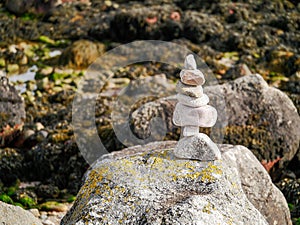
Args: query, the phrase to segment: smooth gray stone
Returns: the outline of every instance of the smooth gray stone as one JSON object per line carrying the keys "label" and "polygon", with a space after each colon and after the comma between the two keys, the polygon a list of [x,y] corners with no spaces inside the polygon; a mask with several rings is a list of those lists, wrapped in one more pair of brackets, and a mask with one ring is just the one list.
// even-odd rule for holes
{"label": "smooth gray stone", "polygon": [[191,136],[195,135],[199,133],[199,127],[197,126],[185,126],[183,127],[182,128],[182,135],[185,137]]}
{"label": "smooth gray stone", "polygon": [[204,161],[212,161],[216,160],[221,159],[221,155],[220,151],[217,146],[207,135],[202,133],[198,133],[198,134],[193,136],[187,137],[185,137],[179,140],[177,145],[174,150],[174,155],[179,158],[186,159],[190,159]]}
{"label": "smooth gray stone", "polygon": [[203,94],[203,96],[199,98],[195,97],[191,97],[186,95],[181,94],[177,94],[177,98],[179,103],[183,103],[182,104],[190,107],[195,108],[207,105],[209,103],[209,99],[207,95],[205,94]]}
{"label": "smooth gray stone", "polygon": [[203,89],[201,85],[197,86],[186,85],[180,81],[179,80],[176,86],[176,89],[177,93],[178,93],[192,97],[196,97],[198,98],[203,96]]}
{"label": "smooth gray stone", "polygon": [[184,68],[187,69],[197,69],[197,65],[193,55],[192,54],[188,54],[190,55],[186,56],[184,63]]}
{"label": "smooth gray stone", "polygon": [[215,125],[217,118],[217,112],[215,108],[209,105],[207,105],[197,108],[192,108],[184,105],[180,103],[177,103],[174,111],[173,118],[173,123],[177,126],[190,126],[207,127],[211,127]]}

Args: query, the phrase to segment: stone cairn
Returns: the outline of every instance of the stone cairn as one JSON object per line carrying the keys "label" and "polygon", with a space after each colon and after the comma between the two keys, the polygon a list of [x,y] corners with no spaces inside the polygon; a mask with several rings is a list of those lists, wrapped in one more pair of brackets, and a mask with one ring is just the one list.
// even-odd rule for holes
{"label": "stone cairn", "polygon": [[203,73],[198,69],[193,55],[189,54],[185,59],[184,66],[180,73],[180,79],[178,82],[176,87],[178,103],[176,105],[173,116],[173,123],[177,126],[182,127],[182,136],[174,150],[174,153],[176,157],[184,159],[189,159],[205,161],[213,161],[221,158],[220,152],[216,144],[205,134],[199,132],[199,127],[212,127],[216,123],[217,117],[217,112],[215,108],[209,105],[209,99],[207,95],[203,93],[202,85],[206,82]]}

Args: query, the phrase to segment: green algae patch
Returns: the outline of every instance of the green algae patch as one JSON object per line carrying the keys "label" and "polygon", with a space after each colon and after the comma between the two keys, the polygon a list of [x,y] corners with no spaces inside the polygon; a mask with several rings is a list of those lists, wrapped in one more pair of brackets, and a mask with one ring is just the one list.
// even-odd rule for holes
{"label": "green algae patch", "polygon": [[19,199],[19,203],[20,203],[24,206],[30,208],[34,207],[35,206],[37,202],[32,198],[28,196],[25,196]]}
{"label": "green algae patch", "polygon": [[0,201],[2,201],[9,204],[13,204],[13,201],[9,195],[5,194],[1,194],[0,197]]}
{"label": "green algae patch", "polygon": [[52,211],[63,212],[67,210],[67,206],[61,203],[53,201],[49,201],[44,203],[39,206],[40,210],[48,211]]}

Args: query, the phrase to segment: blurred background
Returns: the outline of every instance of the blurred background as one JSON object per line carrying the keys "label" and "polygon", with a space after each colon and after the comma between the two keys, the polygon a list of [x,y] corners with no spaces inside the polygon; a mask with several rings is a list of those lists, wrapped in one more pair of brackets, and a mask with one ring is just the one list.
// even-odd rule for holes
{"label": "blurred background", "polygon": [[[275,87],[286,93],[300,112],[300,4],[298,0],[237,0],[233,1],[225,0],[149,0],[141,1],[105,0],[0,0],[0,76],[6,77],[15,88],[10,88],[10,92],[6,97],[5,89],[1,89],[2,99],[7,99],[0,107],[4,113],[0,114],[0,200],[27,208],[37,208],[41,211],[48,211],[44,217],[57,217],[56,223],[71,205],[82,182],[82,177],[88,166],[79,151],[75,141],[71,124],[72,118],[72,102],[80,80],[88,68],[97,58],[119,45],[137,40],[159,40],[170,41],[186,47],[199,56],[210,68],[220,84],[251,74],[259,73],[270,86]],[[225,132],[224,143],[244,145],[251,149],[270,174],[274,182],[284,194],[289,204],[294,224],[300,224],[300,153],[299,149],[288,162],[280,163],[286,150],[274,150],[281,142],[272,143],[272,135],[265,130],[262,124],[251,125],[250,120],[248,126],[241,129],[228,127]],[[111,122],[111,104],[122,88],[127,86],[132,80],[144,78],[154,85],[163,83],[165,90],[174,90],[174,85],[179,77],[180,68],[156,62],[146,62],[119,68],[113,75],[99,96],[96,107],[96,123],[99,135],[108,151],[116,151],[125,147],[115,136]],[[178,140],[180,133],[179,129],[173,127],[166,136],[165,140]],[[144,103],[158,99],[160,96],[146,98],[132,106],[132,113]],[[144,138],[145,132],[138,129],[135,124],[140,122],[138,118],[133,122],[133,129],[139,137]],[[6,107],[10,104],[17,104],[17,108],[5,115]],[[2,86],[10,86],[3,81]]]}

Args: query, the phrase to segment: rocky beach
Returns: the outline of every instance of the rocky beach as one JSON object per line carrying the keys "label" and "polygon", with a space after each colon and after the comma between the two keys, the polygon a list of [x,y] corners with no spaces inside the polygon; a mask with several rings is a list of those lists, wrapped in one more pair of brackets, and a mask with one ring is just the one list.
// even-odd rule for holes
{"label": "rocky beach", "polygon": [[[85,213],[94,209],[90,200],[98,202],[97,196],[114,194],[124,198],[113,199],[111,209],[106,203],[100,202],[95,212],[100,213],[103,207],[113,215],[123,217],[119,224],[131,224],[125,214],[136,215],[136,224],[147,224],[158,213],[164,224],[179,224],[190,219],[210,221],[210,217],[199,217],[196,204],[203,204],[204,212],[213,212],[217,223],[223,221],[222,212],[227,215],[225,222],[235,224],[242,218],[253,218],[254,222],[265,224],[300,224],[300,8],[298,1],[277,0],[267,1],[242,0],[228,1],[146,0],[142,1],[64,0],[0,0],[0,210],[19,205],[28,212],[19,212],[20,208],[14,209],[23,218],[30,218],[29,212],[42,224],[60,224],[63,217],[69,211],[61,224],[74,224],[81,216],[88,220]],[[183,177],[167,181],[175,195],[179,197],[183,189],[188,189],[186,196],[197,194],[187,202],[180,203],[170,197],[164,187],[154,196],[161,196],[153,206],[156,210],[147,212],[146,202],[152,200],[139,185],[132,185],[119,177],[130,177],[130,168],[147,168],[156,160],[168,169],[171,164],[178,172],[182,165],[175,162],[171,151],[180,137],[180,127],[173,125],[172,118],[177,103],[176,90],[182,98],[178,102],[184,102],[188,98],[202,99],[203,92],[209,100],[201,107],[216,108],[218,112],[217,130],[222,128],[222,143],[217,144],[225,161],[219,164],[224,170],[225,178],[216,177],[224,191],[233,201],[233,209],[238,209],[239,215],[234,215],[223,204],[227,204],[226,199],[218,198],[218,193],[208,193],[207,201],[216,203],[215,207],[197,198],[206,191],[193,189],[195,178],[204,188],[209,184],[197,177]],[[127,43],[141,40],[157,40],[170,42],[188,49],[207,66],[200,69],[204,75],[213,74],[214,80],[206,84],[179,83],[182,65],[171,65],[157,61],[135,63],[115,69],[109,66],[123,60],[123,55],[115,55],[104,65],[110,78],[105,81],[97,97],[95,107],[95,124],[98,135],[109,154],[91,166],[79,149],[72,122],[73,101],[84,77],[91,69],[90,65],[112,50]],[[128,97],[138,88],[155,90],[155,95],[150,93],[127,107],[120,105],[119,108],[128,110],[129,126],[138,139],[147,139],[151,132],[151,120],[156,117],[164,119],[162,125],[166,131],[163,142],[154,142],[146,147],[132,147],[121,141],[114,128],[113,105],[126,86]],[[104,171],[97,187],[88,186],[97,179],[89,172],[92,168],[103,169],[105,162],[112,166],[114,180],[126,189],[115,189],[109,171]],[[185,218],[177,218],[179,210],[187,210],[190,203],[196,210]],[[199,128],[201,132],[213,136],[216,132],[210,125]],[[117,158],[126,167],[132,165],[124,175],[116,162]],[[241,196],[242,204],[250,210],[245,214],[237,201],[236,196]],[[140,204],[129,204],[132,208],[126,206],[130,198],[142,200]],[[91,200],[83,192],[93,190],[98,191]],[[127,187],[141,194],[137,197],[126,193]],[[160,215],[159,203],[170,210]],[[233,167],[238,169],[235,179],[229,176]],[[118,206],[126,213],[120,216],[115,210]],[[154,151],[145,156],[139,154],[146,149]],[[192,175],[201,174],[202,170],[194,169]],[[143,42],[136,42],[136,48],[142,48]],[[226,123],[221,123],[224,119],[221,112],[226,112]],[[114,219],[108,216],[104,221],[111,223]],[[109,188],[113,191],[102,191],[101,186]],[[121,54],[131,54],[126,47]],[[197,162],[192,161],[193,168],[199,168]],[[171,176],[172,172],[167,169],[164,175]],[[232,183],[236,183],[237,189],[230,189]],[[161,58],[172,58],[167,53]],[[186,132],[196,131],[192,126]],[[150,49],[159,48],[154,43]],[[226,108],[220,109],[225,101]],[[246,170],[255,171],[249,175]],[[245,158],[239,151],[250,157]],[[6,223],[16,224],[13,220]],[[101,77],[109,76],[101,73]],[[233,154],[237,161],[232,160]],[[268,188],[263,192],[264,185]]]}

